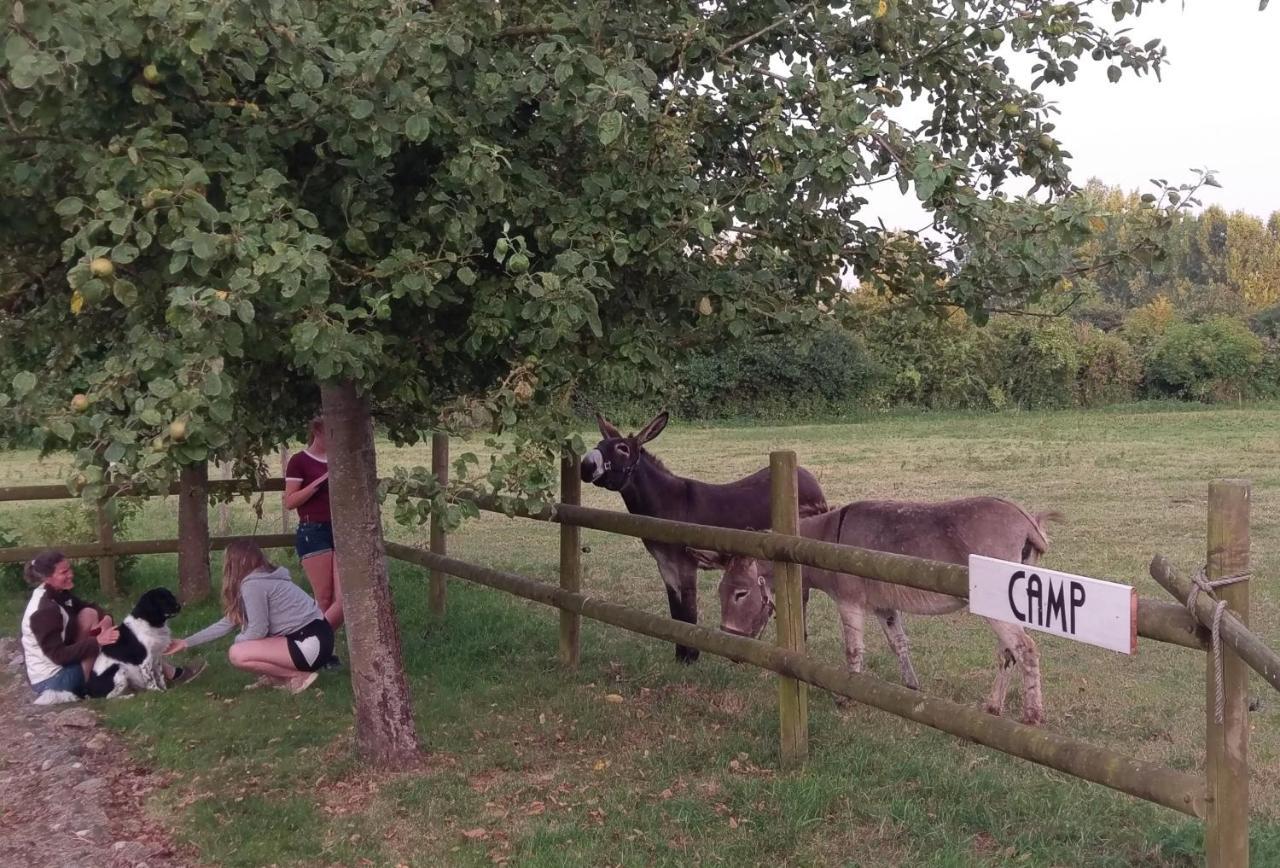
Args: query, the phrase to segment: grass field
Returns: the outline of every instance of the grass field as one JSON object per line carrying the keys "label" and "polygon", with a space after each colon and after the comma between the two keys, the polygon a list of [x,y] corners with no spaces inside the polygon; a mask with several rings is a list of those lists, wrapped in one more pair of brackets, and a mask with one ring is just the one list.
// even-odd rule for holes
{"label": "grass field", "polygon": [[[307,694],[241,693],[247,678],[229,669],[218,645],[207,653],[214,666],[191,688],[102,706],[144,762],[172,772],[173,784],[152,806],[212,864],[542,865],[761,864],[889,866],[1176,866],[1200,864],[1200,828],[1178,815],[861,707],[842,712],[821,692],[811,695],[811,763],[802,774],[777,773],[775,679],[708,656],[692,668],[676,666],[671,646],[586,623],[581,670],[565,674],[555,664],[557,613],[481,588],[450,582],[448,615],[438,621],[426,613],[423,572],[396,564],[393,582],[425,759],[424,767],[378,778],[352,756],[348,675],[328,674]],[[791,448],[820,479],[832,504],[868,497],[939,499],[977,493],[1008,495],[1035,509],[1060,509],[1070,522],[1055,528],[1048,566],[1135,584],[1146,597],[1166,596],[1145,574],[1152,552],[1164,552],[1185,571],[1204,557],[1207,482],[1219,475],[1253,480],[1253,625],[1280,645],[1280,440],[1280,406],[1222,408],[1139,406],[1092,412],[980,415],[891,415],[849,423],[782,427],[670,428],[652,447],[675,472],[723,482],[763,466],[771,449]],[[1145,640],[1132,658],[1040,635],[1049,726],[1175,769],[1199,770],[1203,752],[1203,657]],[[976,705],[991,684],[994,642],[980,622],[960,615],[907,619],[924,691]],[[1280,697],[1255,677],[1251,743],[1254,865],[1280,864]],[[556,574],[556,528],[486,515],[450,539],[452,555],[546,579]],[[593,594],[653,611],[666,611],[656,567],[637,541],[586,531],[585,587]],[[824,596],[810,603],[812,654],[842,660],[835,609]],[[61,478],[60,469],[14,452],[0,458],[0,484]],[[177,511],[173,500],[149,504],[129,530],[136,537],[173,534]],[[174,559],[150,556],[127,579],[134,590],[173,580]],[[0,508],[0,524],[22,532],[54,505]],[[896,667],[878,633],[869,630],[870,670],[896,682]],[[0,603],[4,632],[13,633],[24,597],[20,586],[7,581]],[[381,451],[382,468],[429,461],[429,449]],[[702,574],[703,622],[719,621],[712,574]],[[208,606],[183,613],[176,628],[184,634],[215,617]],[[589,488],[588,505],[622,509],[618,495]],[[232,514],[233,531],[251,532],[257,520],[242,504]],[[387,524],[393,539],[425,543],[426,532]],[[279,529],[278,502],[270,501],[259,531]],[[300,575],[291,551],[281,561]]]}

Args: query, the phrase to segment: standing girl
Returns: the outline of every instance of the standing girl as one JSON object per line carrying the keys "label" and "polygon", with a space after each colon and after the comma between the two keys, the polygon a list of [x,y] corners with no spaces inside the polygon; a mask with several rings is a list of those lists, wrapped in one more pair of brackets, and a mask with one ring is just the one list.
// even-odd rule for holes
{"label": "standing girl", "polygon": [[297,511],[296,551],[319,606],[332,627],[336,630],[343,622],[342,594],[334,558],[334,543],[330,509],[326,444],[323,417],[317,416],[311,421],[309,442],[304,450],[291,456],[285,470],[285,507]]}

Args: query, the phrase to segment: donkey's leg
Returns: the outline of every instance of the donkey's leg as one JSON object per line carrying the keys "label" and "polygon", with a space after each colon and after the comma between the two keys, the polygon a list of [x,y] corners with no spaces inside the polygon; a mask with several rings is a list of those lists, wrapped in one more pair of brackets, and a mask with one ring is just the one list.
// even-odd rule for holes
{"label": "donkey's leg", "polygon": [[[864,624],[865,608],[861,599],[836,599],[837,610],[841,621],[846,660],[851,671],[859,674],[863,671],[865,647],[864,642]],[[837,694],[834,699],[837,706],[843,708],[850,706],[854,703],[847,697]]]}
{"label": "donkey's leg", "polygon": [[905,686],[914,690],[919,690],[919,682],[910,658],[909,643],[900,613],[893,609],[877,608],[876,612],[889,645],[898,660],[902,680]]}
{"label": "donkey's leg", "polygon": [[1038,649],[1033,639],[1023,628],[1007,623],[984,619],[988,621],[998,638],[996,679],[986,706],[988,712],[998,716],[1002,714],[1014,664],[1020,665],[1022,671],[1024,692],[1022,722],[1031,725],[1043,724],[1044,716]]}
{"label": "donkey's leg", "polygon": [[[696,624],[698,619],[697,606],[697,565],[692,559],[681,554],[676,556],[654,553],[666,588],[671,616],[675,620]],[[676,645],[676,657],[681,663],[691,664],[699,658],[699,650],[691,647]]]}

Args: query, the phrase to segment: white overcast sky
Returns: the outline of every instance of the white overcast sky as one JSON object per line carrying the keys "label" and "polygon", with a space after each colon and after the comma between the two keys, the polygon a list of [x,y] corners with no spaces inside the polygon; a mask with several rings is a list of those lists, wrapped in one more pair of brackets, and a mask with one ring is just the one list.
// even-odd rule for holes
{"label": "white overcast sky", "polygon": [[[1257,0],[1185,0],[1171,0],[1146,7],[1140,17],[1125,20],[1138,44],[1159,36],[1170,52],[1160,80],[1126,74],[1116,85],[1106,81],[1105,65],[1084,59],[1077,81],[1060,88],[1050,86],[1042,92],[1061,109],[1055,133],[1072,154],[1073,179],[1081,184],[1092,176],[1127,189],[1149,189],[1148,179],[1190,180],[1190,167],[1216,169],[1223,189],[1205,189],[1202,202],[1263,217],[1280,209],[1280,1],[1260,13]],[[863,216],[879,216],[891,228],[920,228],[926,221],[912,197],[901,197],[892,185],[875,196]],[[1106,5],[1097,7],[1098,20],[1110,20]]]}

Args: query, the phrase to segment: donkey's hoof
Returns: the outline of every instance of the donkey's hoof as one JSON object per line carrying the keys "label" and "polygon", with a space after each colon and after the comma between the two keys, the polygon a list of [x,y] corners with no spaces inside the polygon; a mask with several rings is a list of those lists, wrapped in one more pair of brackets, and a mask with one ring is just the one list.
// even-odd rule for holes
{"label": "donkey's hoof", "polygon": [[1031,726],[1039,726],[1045,724],[1045,718],[1043,710],[1037,709],[1024,710],[1021,720],[1023,724]]}
{"label": "donkey's hoof", "polygon": [[849,697],[839,694],[833,694],[833,699],[837,708],[841,710],[847,710],[851,708],[856,704],[854,700]]}
{"label": "donkey's hoof", "polygon": [[984,711],[996,717],[1001,717],[1003,713],[1003,709],[989,703],[984,705]]}
{"label": "donkey's hoof", "polygon": [[695,663],[698,660],[700,653],[699,649],[690,647],[680,646],[676,646],[676,657],[679,662],[688,665]]}

